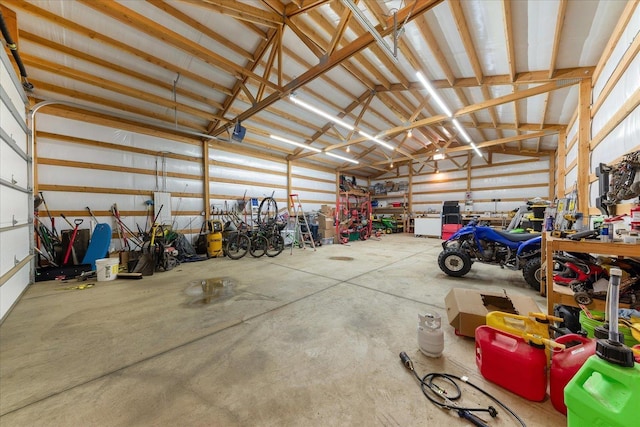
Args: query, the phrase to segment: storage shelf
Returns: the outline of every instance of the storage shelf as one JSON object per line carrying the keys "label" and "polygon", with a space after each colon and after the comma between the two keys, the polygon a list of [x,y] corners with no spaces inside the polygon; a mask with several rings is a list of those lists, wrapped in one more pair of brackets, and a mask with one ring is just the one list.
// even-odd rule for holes
{"label": "storage shelf", "polygon": [[372,200],[381,199],[382,199],[403,198],[408,195],[406,193],[402,193],[402,194],[393,195],[383,194],[385,195],[380,194],[376,195],[372,195],[371,198]]}
{"label": "storage shelf", "polygon": [[[578,306],[573,297],[573,291],[569,288],[553,283],[553,253],[561,251],[628,257],[636,257],[640,256],[640,246],[614,242],[586,241],[576,241],[568,239],[561,239],[550,236],[546,232],[542,234],[542,260],[546,269],[546,284],[552,284],[548,292],[541,285],[541,295],[547,294],[547,310],[548,314],[553,314],[553,309],[555,304],[560,304],[574,306]],[[604,300],[593,299],[593,301],[587,308],[601,310],[604,308]],[[621,303],[620,307],[628,307],[628,305]]]}

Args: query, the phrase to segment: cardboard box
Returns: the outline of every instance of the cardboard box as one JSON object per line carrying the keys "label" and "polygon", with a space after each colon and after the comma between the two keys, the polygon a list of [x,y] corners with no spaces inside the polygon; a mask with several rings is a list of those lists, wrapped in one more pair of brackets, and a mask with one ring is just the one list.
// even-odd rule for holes
{"label": "cardboard box", "polygon": [[333,216],[329,217],[324,216],[320,214],[318,216],[318,225],[320,230],[323,230],[330,229],[334,228],[334,220]]}
{"label": "cardboard box", "polygon": [[542,311],[533,298],[527,296],[517,295],[506,295],[502,293],[459,288],[454,288],[445,296],[445,304],[449,323],[456,329],[457,334],[469,337],[475,337],[475,329],[479,326],[486,324],[486,313],[493,311],[500,311],[513,313],[527,316],[529,312],[540,312]]}
{"label": "cardboard box", "polygon": [[327,228],[329,229],[320,230],[321,239],[322,238],[334,238],[336,233],[336,232],[335,228]]}

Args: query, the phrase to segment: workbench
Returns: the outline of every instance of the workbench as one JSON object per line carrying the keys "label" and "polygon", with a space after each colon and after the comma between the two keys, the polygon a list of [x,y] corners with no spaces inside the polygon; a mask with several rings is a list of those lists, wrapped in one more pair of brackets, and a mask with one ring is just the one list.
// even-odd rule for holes
{"label": "workbench", "polygon": [[[595,240],[590,240],[576,241],[568,239],[556,238],[551,236],[546,232],[542,234],[542,260],[546,275],[546,283],[549,290],[547,291],[544,286],[541,286],[541,296],[547,294],[547,314],[553,314],[553,309],[555,304],[560,304],[572,306],[578,306],[573,296],[573,292],[571,288],[553,283],[553,253],[561,251],[580,253],[586,253],[619,257],[640,257],[640,245],[620,243],[618,242],[603,242]],[[605,307],[605,300],[595,299],[587,308],[604,311]],[[621,303],[619,307],[628,307],[627,304]]]}

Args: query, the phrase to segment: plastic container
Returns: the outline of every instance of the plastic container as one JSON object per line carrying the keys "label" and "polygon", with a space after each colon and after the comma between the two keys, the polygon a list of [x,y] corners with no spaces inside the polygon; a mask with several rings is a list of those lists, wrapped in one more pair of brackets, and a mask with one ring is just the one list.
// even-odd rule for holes
{"label": "plastic container", "polygon": [[567,425],[571,427],[594,426],[627,427],[638,424],[638,403],[640,399],[640,364],[635,363],[634,367],[625,368],[608,362],[596,356],[591,356],[565,388],[565,401],[568,408],[567,413]]}
{"label": "plastic container", "polygon": [[119,269],[119,258],[104,258],[102,259],[98,259],[95,261],[96,265],[96,276],[98,282],[106,281],[110,281],[116,279]]}
{"label": "plastic container", "polygon": [[568,345],[578,341],[578,345],[573,345],[563,350],[554,349],[551,360],[551,366],[549,375],[550,379],[550,399],[554,408],[566,416],[567,408],[564,401],[564,390],[566,386],[579,370],[590,356],[594,355],[596,350],[596,340],[588,338],[575,334],[567,334],[556,339],[556,343]]}
{"label": "plastic container", "polygon": [[427,356],[432,357],[440,357],[444,349],[444,335],[441,326],[441,316],[436,313],[426,313],[423,315],[418,315],[419,321],[417,331],[418,345],[421,352]]}
{"label": "plastic container", "polygon": [[523,338],[499,330],[486,325],[477,327],[475,332],[476,348],[476,363],[481,374],[487,379],[522,397],[532,401],[541,401],[545,399],[547,386],[547,357],[544,350],[527,344]]}
{"label": "plastic container", "polygon": [[[588,338],[594,338],[594,330],[595,328],[604,324],[604,321],[588,318],[582,310],[579,315],[579,319],[582,329],[586,330]],[[623,334],[624,340],[624,344],[630,347],[632,347],[637,344],[639,344],[638,341],[633,338],[630,328],[623,326],[619,326],[618,331]],[[604,318],[604,312],[595,310],[590,310],[592,315],[597,318]]]}

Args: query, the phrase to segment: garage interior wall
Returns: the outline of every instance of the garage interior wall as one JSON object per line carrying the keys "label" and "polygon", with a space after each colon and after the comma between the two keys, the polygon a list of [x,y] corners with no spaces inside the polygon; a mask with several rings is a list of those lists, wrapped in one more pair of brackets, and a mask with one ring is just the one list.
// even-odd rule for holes
{"label": "garage interior wall", "polygon": [[[294,165],[264,156],[256,157],[243,150],[240,143],[225,143],[231,147],[223,149],[210,142],[206,145],[195,139],[175,140],[80,120],[40,113],[36,121],[36,141],[38,190],[44,193],[53,217],[59,217],[61,213],[72,219],[80,218],[88,224],[91,218],[86,207],[90,207],[99,221],[111,224],[114,220],[110,210],[116,205],[126,225],[132,230],[144,229],[148,214],[147,207],[155,192],[171,193],[170,206],[164,206],[163,211],[168,211],[172,228],[192,238],[199,232],[205,214],[236,210],[239,200],[245,200],[247,207],[240,217],[247,222],[251,222],[251,199],[261,200],[268,195],[277,199],[281,211],[287,210],[289,192],[298,193],[305,212],[319,209],[321,204],[335,204],[335,172]],[[203,145],[208,149],[207,165],[209,185],[209,201],[204,203],[204,176]],[[56,228],[64,230],[70,227],[62,220],[56,220]],[[115,234],[112,246],[115,250],[121,249]],[[48,218],[42,218],[48,227]]]}
{"label": "garage interior wall", "polygon": [[0,323],[31,282],[31,273],[33,269],[30,243],[33,232],[32,223],[29,207],[33,206],[32,193],[31,153],[28,142],[28,129],[25,112],[28,101],[20,82],[4,49],[0,49],[0,201]]}
{"label": "garage interior wall", "polygon": [[[628,16],[624,14],[609,42],[588,86],[584,88],[586,93],[585,100],[581,100],[566,133],[566,138],[560,138],[557,156],[558,167],[557,176],[565,178],[557,181],[556,193],[559,198],[567,195],[577,188],[578,192],[580,211],[595,215],[601,214],[596,205],[596,199],[599,195],[599,185],[594,172],[600,163],[612,165],[620,161],[625,153],[640,150],[640,64],[640,8],[635,8],[634,13]],[[584,101],[587,113],[584,139],[581,143],[579,109]],[[631,204],[623,202],[616,207],[616,214],[629,213]],[[581,177],[585,177],[585,184],[581,187],[579,181]]]}

